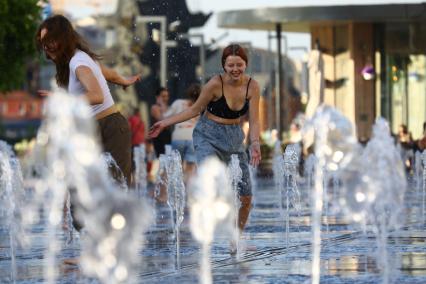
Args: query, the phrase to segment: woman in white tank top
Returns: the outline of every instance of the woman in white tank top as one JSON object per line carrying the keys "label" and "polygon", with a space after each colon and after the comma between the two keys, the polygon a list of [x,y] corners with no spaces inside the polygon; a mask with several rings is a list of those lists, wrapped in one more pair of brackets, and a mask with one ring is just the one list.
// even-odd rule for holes
{"label": "woman in white tank top", "polygon": [[[126,87],[139,80],[139,75],[128,78],[124,78],[114,71],[103,66],[98,63],[100,57],[90,50],[87,44],[73,28],[68,19],[61,15],[55,15],[42,22],[36,34],[36,42],[39,52],[44,51],[46,57],[54,62],[56,66],[56,80],[59,86],[72,94],[85,96],[92,108],[93,114],[98,123],[100,139],[104,151],[110,153],[115,160],[121,172],[111,171],[114,178],[119,179],[123,175],[129,185],[131,178],[131,135],[128,122],[118,111],[108,88],[107,81]],[[78,230],[81,226],[75,219],[74,224]],[[40,95],[45,95],[47,91],[40,91]]]}

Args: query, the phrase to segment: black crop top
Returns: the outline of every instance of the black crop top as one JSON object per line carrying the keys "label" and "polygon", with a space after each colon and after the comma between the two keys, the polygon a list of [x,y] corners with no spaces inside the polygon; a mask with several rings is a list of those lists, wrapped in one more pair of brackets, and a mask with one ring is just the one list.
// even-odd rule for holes
{"label": "black crop top", "polygon": [[227,119],[233,119],[238,118],[246,114],[249,108],[249,100],[247,99],[249,86],[251,81],[251,77],[249,80],[247,86],[244,106],[239,110],[237,111],[230,109],[226,101],[225,94],[224,96],[223,81],[220,74],[219,77],[220,77],[222,84],[222,95],[218,100],[209,102],[207,106],[207,110],[211,113],[219,117]]}

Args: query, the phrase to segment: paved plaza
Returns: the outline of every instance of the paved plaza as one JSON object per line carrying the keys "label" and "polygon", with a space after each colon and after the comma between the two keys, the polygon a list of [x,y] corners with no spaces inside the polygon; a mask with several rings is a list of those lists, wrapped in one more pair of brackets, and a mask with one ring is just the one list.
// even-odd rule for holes
{"label": "paved plaza", "polygon": [[[285,219],[279,203],[280,194],[270,178],[257,179],[257,184],[254,190],[254,204],[247,227],[242,237],[241,250],[237,256],[231,256],[229,252],[229,240],[220,234],[216,236],[211,252],[211,263],[214,283],[302,283],[310,280],[311,266],[311,236],[309,198],[310,191],[301,188],[301,210],[297,212],[293,209],[290,210],[290,231],[286,245]],[[375,235],[370,232],[363,233],[362,228],[355,224],[350,224],[330,205],[327,211],[329,216],[323,218],[321,262],[321,283],[382,283],[382,275],[377,263],[377,245]],[[199,272],[200,246],[191,236],[187,213],[181,228],[180,269],[177,262],[170,208],[166,205],[157,204],[153,201],[156,213],[155,222],[146,233],[146,243],[141,253],[142,257],[137,283],[199,283]],[[389,279],[394,283],[426,283],[426,250],[425,217],[422,213],[424,198],[422,191],[411,189],[406,194],[405,202],[406,208],[405,223],[399,232],[391,232],[388,241],[388,261]],[[28,250],[17,251],[18,283],[43,283],[43,240],[46,236],[45,228],[41,225],[33,228],[33,246]],[[62,239],[62,248],[59,261],[60,273],[57,283],[98,283],[94,280],[85,278],[77,266],[62,264],[60,259],[79,255],[80,249],[78,237],[75,232],[73,242],[66,244],[66,238],[63,232],[56,237]],[[10,272],[10,258],[8,254],[8,236],[2,231],[0,247],[0,283],[7,283]]]}

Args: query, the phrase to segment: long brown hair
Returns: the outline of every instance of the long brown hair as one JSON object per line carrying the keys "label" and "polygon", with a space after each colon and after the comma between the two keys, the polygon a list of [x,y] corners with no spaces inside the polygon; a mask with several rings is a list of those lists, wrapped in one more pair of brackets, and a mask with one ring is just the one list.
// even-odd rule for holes
{"label": "long brown hair", "polygon": [[[59,86],[67,88],[69,81],[69,63],[77,48],[78,49],[88,54],[92,59],[97,60],[101,59],[101,57],[92,51],[90,49],[86,41],[76,32],[68,19],[61,15],[55,15],[50,17],[42,22],[39,27],[36,34],[36,45],[39,52],[41,52],[45,49],[49,49],[49,51],[55,54],[54,62],[56,66],[56,80]],[[46,34],[41,40],[41,31],[44,29],[48,30]]]}

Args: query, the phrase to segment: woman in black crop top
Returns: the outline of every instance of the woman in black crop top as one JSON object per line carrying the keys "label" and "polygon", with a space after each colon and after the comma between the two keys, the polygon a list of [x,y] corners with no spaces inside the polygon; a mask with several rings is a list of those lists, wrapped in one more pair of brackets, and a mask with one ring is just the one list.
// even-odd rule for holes
{"label": "woman in black crop top", "polygon": [[193,133],[193,141],[198,164],[207,157],[214,155],[228,164],[231,154],[237,154],[240,161],[240,166],[243,172],[243,179],[239,186],[241,205],[239,212],[239,227],[242,231],[249,216],[252,196],[248,165],[249,161],[243,143],[244,135],[240,126],[241,117],[248,113],[249,117],[250,164],[255,167],[259,164],[261,157],[259,139],[259,85],[256,81],[245,74],[248,61],[247,55],[241,46],[234,44],[225,48],[222,55],[222,64],[224,73],[214,77],[204,86],[198,100],[188,109],[180,113],[157,122],[150,128],[149,137],[157,137],[166,127],[190,119],[204,112],[201,116]]}

